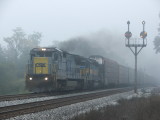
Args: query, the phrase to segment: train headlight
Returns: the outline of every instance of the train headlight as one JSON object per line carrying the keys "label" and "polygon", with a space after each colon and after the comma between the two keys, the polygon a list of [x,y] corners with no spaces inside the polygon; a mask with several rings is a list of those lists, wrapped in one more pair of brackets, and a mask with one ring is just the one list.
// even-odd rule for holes
{"label": "train headlight", "polygon": [[29,80],[32,80],[32,77],[30,77]]}
{"label": "train headlight", "polygon": [[48,79],[48,77],[46,77],[43,79],[47,81]]}
{"label": "train headlight", "polygon": [[46,51],[46,48],[42,48],[42,51]]}

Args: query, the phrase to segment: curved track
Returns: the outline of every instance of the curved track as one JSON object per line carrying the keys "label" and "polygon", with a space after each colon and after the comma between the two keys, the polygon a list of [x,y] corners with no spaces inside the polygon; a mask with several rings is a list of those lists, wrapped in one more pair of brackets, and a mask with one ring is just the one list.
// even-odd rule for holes
{"label": "curved track", "polygon": [[89,100],[98,98],[107,96],[118,93],[126,92],[132,90],[132,88],[120,88],[122,89],[117,89],[104,91],[98,92],[87,94],[79,95],[68,97],[61,98],[49,100],[44,101],[36,102],[29,103],[16,105],[4,107],[0,107],[0,119],[6,119],[12,117],[18,116],[20,115],[32,113],[46,110],[64,106],[66,105],[75,104],[73,103],[83,102]]}

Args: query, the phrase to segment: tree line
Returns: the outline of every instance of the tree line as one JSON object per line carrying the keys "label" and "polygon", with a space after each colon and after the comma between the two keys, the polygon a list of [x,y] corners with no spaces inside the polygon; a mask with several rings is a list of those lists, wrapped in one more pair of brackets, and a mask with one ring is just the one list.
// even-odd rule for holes
{"label": "tree line", "polygon": [[25,91],[25,87],[24,76],[26,68],[27,61],[29,57],[29,51],[33,48],[39,46],[39,45],[41,41],[41,37],[42,37],[41,33],[37,32],[35,32],[31,34],[26,34],[23,30],[22,28],[17,28],[13,30],[13,34],[9,37],[2,38],[6,44],[6,47],[2,47],[2,45],[0,45],[0,94],[15,94],[20,93]]}

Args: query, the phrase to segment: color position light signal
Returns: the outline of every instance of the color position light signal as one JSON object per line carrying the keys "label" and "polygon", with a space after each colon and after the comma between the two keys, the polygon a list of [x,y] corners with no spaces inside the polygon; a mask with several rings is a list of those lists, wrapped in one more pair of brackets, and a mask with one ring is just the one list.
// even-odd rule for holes
{"label": "color position light signal", "polygon": [[125,33],[125,36],[128,40],[132,35],[132,33],[128,31]]}
{"label": "color position light signal", "polygon": [[143,31],[140,33],[140,37],[144,39],[147,37],[147,32]]}

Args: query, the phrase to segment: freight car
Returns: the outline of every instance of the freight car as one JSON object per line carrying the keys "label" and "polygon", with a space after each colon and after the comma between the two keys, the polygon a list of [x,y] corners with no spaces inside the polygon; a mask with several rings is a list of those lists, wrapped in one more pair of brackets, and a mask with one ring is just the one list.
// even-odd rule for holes
{"label": "freight car", "polygon": [[[115,61],[109,59],[98,55],[94,55],[87,58],[77,55],[68,53],[68,52],[55,48],[50,47],[46,47],[44,48],[33,48],[30,52],[30,58],[29,62],[27,66],[27,71],[25,77],[26,84],[26,88],[30,91],[36,92],[49,91],[65,90],[82,89],[92,89],[98,87],[113,87],[124,86],[133,85],[134,83],[134,70],[130,68],[123,66],[119,64]],[[138,81],[145,74],[143,73],[139,73],[138,77],[139,75]]]}
{"label": "freight car", "polygon": [[131,69],[122,65],[120,65],[115,61],[109,59],[98,55],[94,55],[89,57],[91,58],[89,59],[93,59],[96,60],[99,64],[101,73],[100,75],[103,82],[103,86],[104,85],[108,87],[123,86],[127,86],[133,83],[134,77],[133,79],[134,75],[134,71]]}

